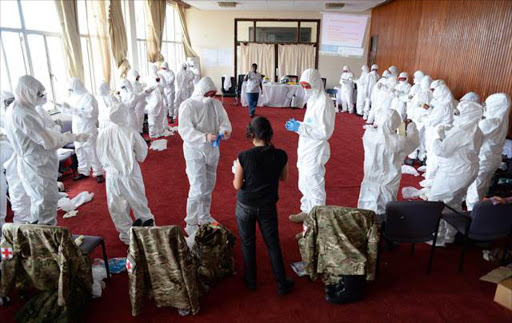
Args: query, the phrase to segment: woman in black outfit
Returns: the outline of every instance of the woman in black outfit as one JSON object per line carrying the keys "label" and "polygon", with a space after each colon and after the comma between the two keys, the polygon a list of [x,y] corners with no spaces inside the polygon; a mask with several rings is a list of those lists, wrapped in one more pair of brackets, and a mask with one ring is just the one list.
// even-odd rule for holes
{"label": "woman in black outfit", "polygon": [[286,277],[279,239],[277,213],[276,205],[278,200],[278,191],[279,181],[285,181],[288,176],[288,158],[286,152],[280,149],[276,149],[271,143],[273,132],[270,122],[264,117],[259,116],[253,119],[247,127],[246,136],[252,141],[254,148],[241,152],[238,156],[233,184],[236,190],[238,190],[237,197],[236,216],[242,247],[245,274],[243,279],[246,286],[252,290],[256,289],[256,223],[258,223],[261,233],[266,244],[274,275],[278,285],[278,292],[282,295],[289,293],[294,284],[293,280]]}

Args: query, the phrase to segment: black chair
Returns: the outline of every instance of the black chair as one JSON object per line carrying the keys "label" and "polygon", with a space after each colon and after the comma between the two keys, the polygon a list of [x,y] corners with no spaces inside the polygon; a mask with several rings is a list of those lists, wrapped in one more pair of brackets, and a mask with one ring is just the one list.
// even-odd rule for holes
{"label": "black chair", "polygon": [[237,84],[235,83],[235,79],[234,77],[230,77],[231,81],[231,87],[227,90],[224,89],[224,85],[225,77],[222,77],[221,80],[221,88],[222,102],[224,101],[224,97],[234,97],[235,99],[235,103],[236,105],[237,95],[236,91],[237,89]]}
{"label": "black chair", "polygon": [[285,77],[287,77],[290,81],[291,82],[298,82],[299,80],[298,76],[296,75],[285,75]]}
{"label": "black chair", "polygon": [[[64,133],[68,132],[72,132],[72,120],[70,119],[68,120],[63,120],[61,123],[61,132]],[[71,157],[72,161],[71,169],[74,177],[77,173],[78,163],[76,152],[74,152]],[[67,144],[62,148],[69,149],[75,149],[74,143],[72,142]],[[59,166],[59,172],[63,173],[63,172],[67,171],[67,168]],[[58,161],[61,162],[63,161]]]}
{"label": "black chair", "polygon": [[239,103],[241,103],[241,99],[240,99],[242,91],[242,87],[246,74],[240,74],[239,73],[238,78],[236,85],[236,97]]}
{"label": "black chair", "polygon": [[[111,277],[109,267],[105,244],[103,238],[98,236],[89,236],[83,235],[83,239],[84,238],[82,243],[79,247],[83,253],[88,254],[92,253],[96,248],[97,246],[101,245],[102,249],[103,257],[105,265],[105,269],[107,274],[107,278],[109,281]],[[81,235],[73,235],[73,239],[75,240]]]}
{"label": "black chair", "polygon": [[444,212],[442,217],[446,222],[454,227],[458,232],[462,234],[464,238],[462,243],[459,264],[459,272],[462,272],[465,252],[470,239],[475,241],[488,242],[506,238],[505,244],[503,252],[502,263],[504,263],[505,257],[508,250],[510,237],[512,237],[512,204],[503,204],[493,205],[491,201],[484,201],[476,204],[471,212],[460,212],[447,206],[449,212]]}
{"label": "black chair", "polygon": [[[421,243],[433,240],[428,264],[427,275],[431,272],[432,263],[437,239],[439,224],[444,206],[444,202],[416,201],[393,201],[386,204],[386,212],[382,221],[381,240],[383,239],[400,243],[411,243],[411,251],[414,255],[415,247],[415,243]],[[380,245],[379,243],[379,256],[380,254]]]}
{"label": "black chair", "polygon": [[326,78],[321,78],[323,83],[324,89],[325,91],[326,87]]}

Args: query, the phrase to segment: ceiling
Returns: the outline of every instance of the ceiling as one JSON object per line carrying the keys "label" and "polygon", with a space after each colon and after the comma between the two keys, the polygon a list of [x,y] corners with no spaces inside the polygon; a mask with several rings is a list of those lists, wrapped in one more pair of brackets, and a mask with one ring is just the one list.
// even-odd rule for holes
{"label": "ceiling", "polygon": [[[218,2],[232,2],[230,1],[189,0],[184,0],[182,1],[200,10],[243,10],[247,11],[251,10],[258,11],[308,11],[323,12],[327,11],[340,12],[363,12],[389,0],[333,0],[329,1],[313,0],[307,1],[299,0],[301,1],[258,0],[232,1],[237,3],[236,8],[227,8],[218,6]],[[325,7],[325,3],[344,3],[345,5],[342,9],[326,10]]]}

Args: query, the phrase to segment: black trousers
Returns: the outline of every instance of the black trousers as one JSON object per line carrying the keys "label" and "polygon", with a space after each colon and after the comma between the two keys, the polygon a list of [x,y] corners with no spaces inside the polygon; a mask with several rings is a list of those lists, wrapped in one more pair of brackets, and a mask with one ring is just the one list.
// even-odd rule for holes
{"label": "black trousers", "polygon": [[278,231],[277,210],[275,205],[262,208],[250,207],[237,202],[236,211],[236,217],[241,241],[245,274],[244,275],[245,280],[250,283],[256,283],[256,223],[258,223],[263,238],[266,245],[275,278],[278,284],[282,284],[286,278],[285,270],[281,250]]}

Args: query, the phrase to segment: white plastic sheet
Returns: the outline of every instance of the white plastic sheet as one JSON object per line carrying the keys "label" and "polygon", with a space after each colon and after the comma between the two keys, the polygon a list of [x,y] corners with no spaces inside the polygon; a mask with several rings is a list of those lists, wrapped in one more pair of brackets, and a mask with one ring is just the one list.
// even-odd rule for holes
{"label": "white plastic sheet", "polygon": [[414,187],[405,187],[403,188],[402,189],[402,195],[404,199],[409,199],[416,198],[420,196],[420,190]]}
{"label": "white plastic sheet", "polygon": [[420,175],[418,171],[413,167],[409,165],[402,165],[401,170],[402,170],[402,174],[407,174],[415,176],[419,176]]}
{"label": "white plastic sheet", "polygon": [[158,140],[152,141],[150,148],[151,150],[162,151],[166,150],[167,148],[167,140],[165,139],[160,139]]}

